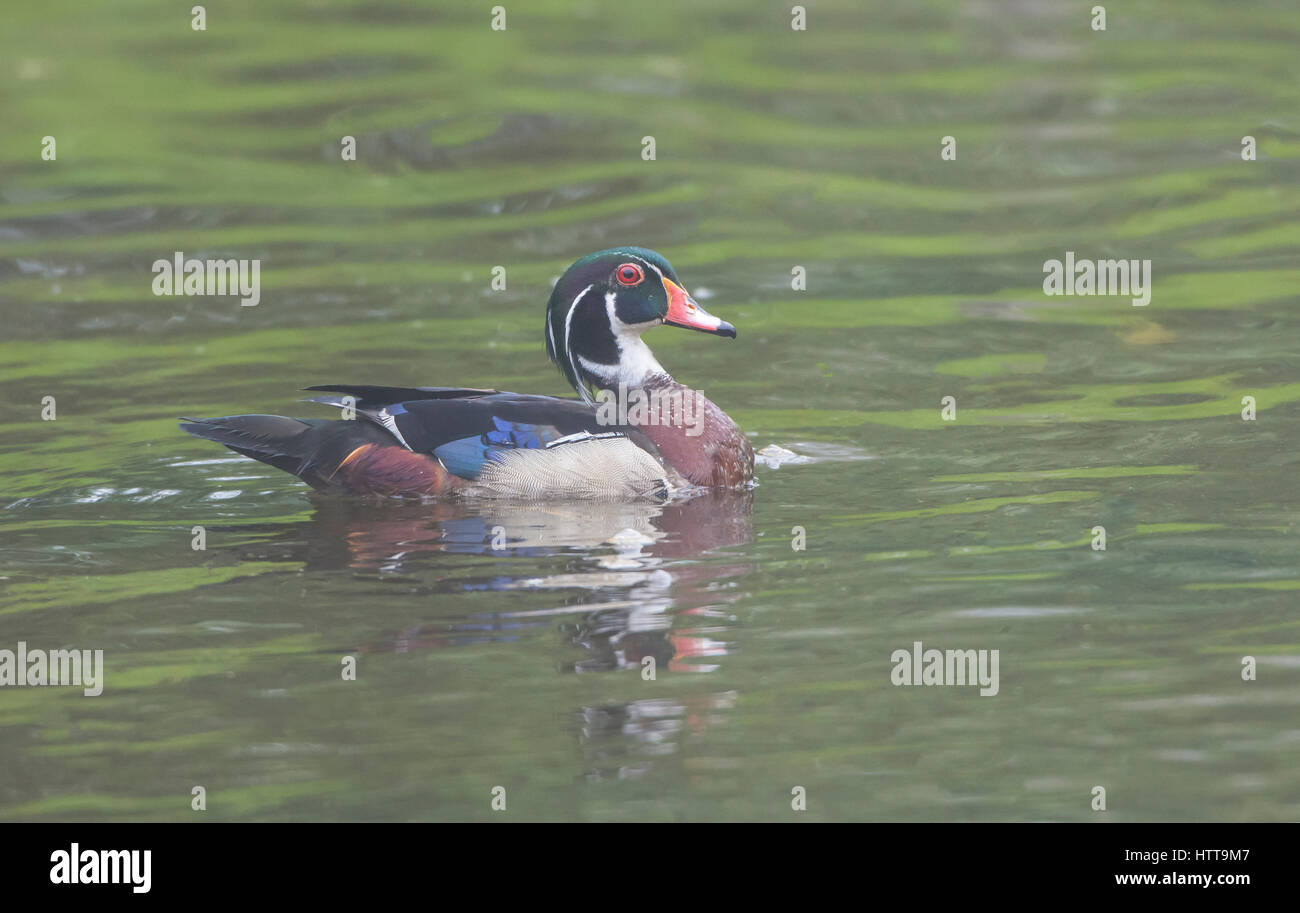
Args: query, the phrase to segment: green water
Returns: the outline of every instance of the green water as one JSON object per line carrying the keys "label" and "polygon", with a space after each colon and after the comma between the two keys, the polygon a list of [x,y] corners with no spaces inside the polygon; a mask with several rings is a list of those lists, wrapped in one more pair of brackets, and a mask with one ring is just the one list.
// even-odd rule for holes
{"label": "green water", "polygon": [[[1296,549],[1300,208],[1300,15],[1292,2],[1111,4],[1105,33],[1089,29],[1087,4],[1032,2],[815,3],[800,33],[782,3],[509,3],[507,30],[491,31],[489,4],[236,2],[208,5],[207,31],[191,30],[187,3],[6,3],[0,21],[0,647],[103,649],[104,694],[69,688],[0,688],[0,818],[33,820],[1294,820],[1300,812],[1300,566]],[[753,493],[665,506],[382,505],[319,499],[289,476],[178,432],[175,417],[271,412],[328,417],[296,391],[312,383],[450,384],[563,394],[540,337],[549,282],[576,256],[620,242],[657,248],[738,340],[656,329],[646,339],[676,378],[705,391],[753,437],[812,459],[760,470]],[[262,299],[152,296],[150,263],[175,253],[262,260]],[[1151,259],[1153,299],[1044,296],[1042,263],[1070,249],[1080,257]],[[893,650],[999,649],[1000,691],[891,685]],[[341,136],[357,137],[357,161],[340,160]],[[207,789],[207,812],[190,810],[193,786]],[[1258,160],[1241,160],[1242,136],[1256,137]],[[956,137],[957,160],[940,160],[943,136]],[[807,291],[791,290],[792,267],[807,269]],[[943,396],[957,397],[956,421],[940,418]],[[507,289],[490,289],[494,265],[507,267]],[[507,810],[491,810],[492,787],[506,787]],[[191,549],[192,527],[206,527],[207,550]],[[807,790],[807,811],[791,810],[793,787]]]}

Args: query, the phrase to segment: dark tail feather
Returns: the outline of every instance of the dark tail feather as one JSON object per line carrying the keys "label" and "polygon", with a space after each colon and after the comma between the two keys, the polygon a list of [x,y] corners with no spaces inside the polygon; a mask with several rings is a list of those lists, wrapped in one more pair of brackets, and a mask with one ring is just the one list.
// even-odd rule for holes
{"label": "dark tail feather", "polygon": [[301,420],[277,415],[249,414],[206,419],[183,419],[179,427],[192,435],[222,444],[233,451],[268,464],[294,475],[316,488],[323,490],[329,489],[331,476],[350,452],[366,443],[392,443],[391,437],[380,429],[363,421]]}
{"label": "dark tail feather", "polygon": [[303,421],[276,415],[250,414],[207,419],[184,419],[180,425],[181,429],[195,436],[223,444],[232,450],[297,475],[308,456],[305,435],[313,426]]}

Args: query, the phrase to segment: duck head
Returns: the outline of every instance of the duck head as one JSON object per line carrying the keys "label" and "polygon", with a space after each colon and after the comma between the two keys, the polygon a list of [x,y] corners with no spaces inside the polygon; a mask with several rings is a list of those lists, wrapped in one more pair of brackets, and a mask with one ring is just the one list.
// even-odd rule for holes
{"label": "duck head", "polygon": [[641,247],[618,247],[590,254],[573,263],[555,285],[547,307],[546,342],[548,355],[586,402],[593,403],[592,388],[610,388],[624,382],[630,387],[642,385],[649,376],[666,373],[641,338],[645,330],[664,324],[735,338],[735,327],[707,313],[683,288],[673,268],[662,255]]}

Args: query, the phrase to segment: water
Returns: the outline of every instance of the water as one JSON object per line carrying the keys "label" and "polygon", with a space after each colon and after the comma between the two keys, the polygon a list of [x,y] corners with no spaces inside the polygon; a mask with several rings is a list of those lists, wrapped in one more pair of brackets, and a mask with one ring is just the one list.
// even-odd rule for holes
{"label": "water", "polygon": [[[1297,635],[1297,204],[1300,17],[1291,4],[1149,3],[1111,13],[1105,34],[1072,5],[1041,3],[816,4],[806,32],[791,32],[786,11],[747,3],[529,4],[493,33],[484,10],[408,2],[210,5],[205,33],[167,3],[96,6],[55,2],[4,11],[0,153],[0,646],[103,648],[107,672],[101,697],[61,688],[0,688],[0,817],[48,820],[188,820],[200,784],[212,819],[915,820],[1293,820],[1300,812],[1300,639]],[[621,242],[659,249],[711,311],[738,326],[736,342],[662,329],[646,337],[663,364],[728,410],[760,448],[776,445],[812,459],[762,467],[754,492],[666,506],[369,504],[317,498],[288,476],[177,432],[175,417],[253,412],[328,415],[295,399],[311,383],[453,384],[562,394],[540,339],[548,283],[576,256]],[[180,250],[188,256],[262,258],[262,301],[151,296],[149,264]],[[1043,295],[1043,261],[1065,254],[1153,260],[1153,301]],[[999,649],[1000,690],[892,686],[893,650]],[[357,136],[357,162],[339,160],[340,136]],[[957,138],[957,161],[939,160],[942,136]],[[40,421],[42,396],[56,397],[57,421]],[[940,419],[941,397],[957,397],[957,421]],[[493,265],[507,267],[507,290],[489,289]],[[792,267],[807,269],[807,292],[790,290]],[[1258,161],[1239,157],[1245,134],[1258,140]],[[793,787],[807,789],[807,812],[790,810]],[[44,135],[56,137],[57,160],[39,159]],[[507,812],[489,808],[496,785],[507,788]],[[1242,681],[1242,657],[1257,659],[1257,681]],[[207,550],[191,549],[193,526],[206,527]],[[1096,785],[1107,788],[1107,812],[1090,807]]]}

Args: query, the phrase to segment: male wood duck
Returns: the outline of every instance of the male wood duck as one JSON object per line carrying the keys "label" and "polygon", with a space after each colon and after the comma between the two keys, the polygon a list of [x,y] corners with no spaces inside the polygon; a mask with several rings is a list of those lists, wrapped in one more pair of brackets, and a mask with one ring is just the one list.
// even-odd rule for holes
{"label": "male wood duck", "polygon": [[707,313],[684,289],[666,258],[643,247],[620,247],[597,252],[577,260],[557,282],[548,303],[545,327],[546,352],[579,395],[578,399],[464,388],[325,385],[306,388],[328,394],[304,400],[345,408],[344,420],[299,419],[259,414],[184,420],[181,429],[291,473],[320,491],[406,497],[455,497],[664,499],[691,488],[740,488],[752,481],[754,455],[746,436],[728,416],[704,396],[673,380],[640,337],[648,329],[663,324],[735,338],[735,327]]}

